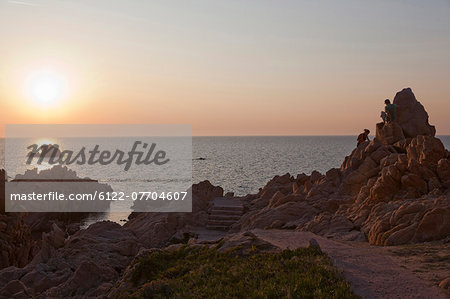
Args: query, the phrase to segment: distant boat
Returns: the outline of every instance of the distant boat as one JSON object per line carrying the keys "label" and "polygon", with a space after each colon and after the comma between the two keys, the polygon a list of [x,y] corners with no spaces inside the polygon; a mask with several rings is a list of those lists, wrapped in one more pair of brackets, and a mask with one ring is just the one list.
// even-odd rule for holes
{"label": "distant boat", "polygon": [[206,158],[202,157],[200,157],[198,158],[192,160],[206,160]]}

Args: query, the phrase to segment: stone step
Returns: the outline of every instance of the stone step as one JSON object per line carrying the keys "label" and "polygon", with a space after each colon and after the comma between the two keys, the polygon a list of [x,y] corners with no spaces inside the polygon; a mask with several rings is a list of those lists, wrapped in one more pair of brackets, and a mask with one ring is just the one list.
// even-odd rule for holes
{"label": "stone step", "polygon": [[238,211],[243,211],[244,207],[242,205],[236,206],[219,205],[213,205],[212,208],[213,209],[227,210]]}
{"label": "stone step", "polygon": [[241,215],[237,215],[221,214],[210,214],[208,218],[211,219],[228,219],[238,221],[241,217]]}
{"label": "stone step", "polygon": [[238,221],[232,220],[225,220],[221,219],[217,220],[213,219],[208,219],[207,221],[207,225],[221,225],[225,226],[228,225],[228,226],[233,224],[237,222]]}
{"label": "stone step", "polygon": [[243,214],[243,210],[230,210],[218,208],[213,207],[210,211],[210,214],[219,214],[236,215],[241,215]]}
{"label": "stone step", "polygon": [[210,230],[229,230],[230,226],[218,225],[206,225],[206,228]]}

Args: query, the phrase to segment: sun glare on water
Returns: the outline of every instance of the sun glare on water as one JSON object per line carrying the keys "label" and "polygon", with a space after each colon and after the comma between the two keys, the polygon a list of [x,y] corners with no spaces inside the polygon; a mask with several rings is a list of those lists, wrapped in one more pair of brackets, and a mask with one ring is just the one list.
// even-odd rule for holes
{"label": "sun glare on water", "polygon": [[30,73],[27,79],[26,86],[27,92],[33,101],[42,106],[46,106],[50,104],[54,104],[60,100],[64,97],[67,91],[67,82],[65,77],[61,74],[56,71],[52,70],[40,70]]}

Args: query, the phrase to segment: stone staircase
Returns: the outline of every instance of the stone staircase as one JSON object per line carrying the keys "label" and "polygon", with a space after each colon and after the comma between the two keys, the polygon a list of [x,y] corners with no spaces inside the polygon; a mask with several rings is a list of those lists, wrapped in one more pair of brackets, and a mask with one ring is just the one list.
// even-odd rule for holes
{"label": "stone staircase", "polygon": [[244,208],[242,202],[238,199],[219,197],[213,200],[210,208],[206,228],[212,230],[227,230],[240,219],[244,212]]}

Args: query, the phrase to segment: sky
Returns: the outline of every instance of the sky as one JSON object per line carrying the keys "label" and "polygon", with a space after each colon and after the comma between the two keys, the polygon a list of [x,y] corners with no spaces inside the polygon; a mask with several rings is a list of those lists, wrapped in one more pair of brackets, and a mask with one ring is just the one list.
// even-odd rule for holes
{"label": "sky", "polygon": [[436,125],[438,135],[450,134],[450,0],[414,0],[270,1],[259,0],[195,1],[122,1],[104,0],[100,1],[0,0],[0,124],[145,124],[149,123],[192,124],[193,135],[353,135],[368,127],[374,133],[385,98],[394,98],[396,92],[410,86],[430,115],[430,123]]}

